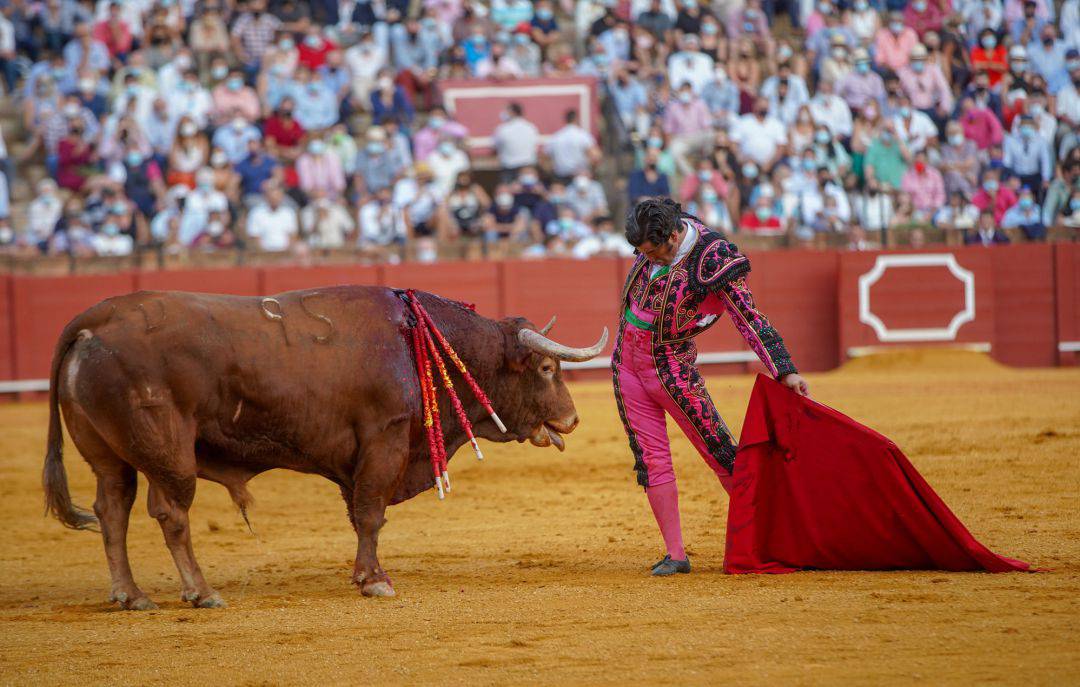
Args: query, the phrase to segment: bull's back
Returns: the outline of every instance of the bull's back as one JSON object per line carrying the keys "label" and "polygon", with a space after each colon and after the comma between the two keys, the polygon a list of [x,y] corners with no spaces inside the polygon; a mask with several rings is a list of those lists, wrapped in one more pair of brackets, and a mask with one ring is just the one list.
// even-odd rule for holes
{"label": "bull's back", "polygon": [[[271,451],[337,451],[355,434],[354,427],[371,425],[364,417],[407,412],[412,405],[410,377],[415,375],[401,329],[404,322],[404,303],[390,290],[377,287],[349,286],[282,293],[271,297],[250,297],[174,292],[140,292],[108,300],[96,307],[111,307],[107,321],[91,330],[96,346],[114,360],[107,373],[136,389],[159,389],[182,415],[196,418],[201,439],[226,451],[250,450],[255,436]],[[108,379],[109,386],[116,387],[117,379]]]}

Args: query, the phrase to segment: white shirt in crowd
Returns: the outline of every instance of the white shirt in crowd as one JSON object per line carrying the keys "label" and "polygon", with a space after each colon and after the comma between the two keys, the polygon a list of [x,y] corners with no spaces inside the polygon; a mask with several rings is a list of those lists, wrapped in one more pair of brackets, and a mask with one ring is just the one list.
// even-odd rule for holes
{"label": "white shirt in crowd", "polygon": [[896,133],[911,153],[919,152],[925,149],[930,139],[938,136],[938,131],[936,126],[927,114],[912,108],[910,122],[905,122],[903,118],[898,114],[894,116],[893,121]]}
{"label": "white shirt in crowd", "polygon": [[453,190],[458,174],[469,169],[470,164],[468,155],[463,151],[455,147],[447,156],[446,151],[437,148],[426,160],[431,169],[434,180],[441,198],[445,198]]}
{"label": "white shirt in crowd", "polygon": [[676,89],[681,88],[684,83],[689,82],[694,93],[700,95],[704,87],[714,79],[715,63],[712,57],[700,51],[681,51],[672,55],[668,61],[668,75],[669,83]]}
{"label": "white shirt in crowd", "polygon": [[[352,233],[354,226],[354,222],[349,212],[341,204],[324,199],[320,199],[304,207],[300,213],[300,220],[305,232],[312,247],[321,248],[340,248],[344,246],[346,234]],[[324,212],[320,213],[321,208]]]}
{"label": "white shirt in crowd", "polygon": [[570,252],[573,257],[579,259],[587,259],[599,254],[613,254],[627,259],[634,256],[634,248],[626,241],[625,237],[609,232],[597,232],[583,238],[574,245]]}
{"label": "white shirt in crowd", "polygon": [[553,170],[556,176],[563,177],[569,177],[581,172],[587,171],[591,166],[588,152],[597,147],[596,139],[583,128],[575,124],[567,124],[552,135],[548,140],[545,146],[545,151],[548,157],[552,159]]}
{"label": "white shirt in crowd", "polygon": [[405,228],[402,210],[392,202],[384,203],[377,200],[373,200],[364,204],[359,211],[359,222],[358,243],[386,246],[405,238]]}
{"label": "white shirt in crowd", "polygon": [[514,117],[498,126],[494,132],[493,139],[500,165],[504,169],[515,169],[526,166],[534,166],[537,162],[537,152],[540,142],[540,133],[536,126],[523,117]]}
{"label": "white shirt in crowd", "polygon": [[98,256],[124,256],[132,254],[134,247],[134,242],[131,236],[124,234],[108,235],[104,233],[96,233],[91,239],[92,245]]}
{"label": "white shirt in crowd", "polygon": [[268,251],[283,251],[288,249],[293,238],[298,235],[298,224],[295,210],[282,204],[275,209],[264,203],[254,208],[249,214],[247,224],[247,233],[249,238],[257,239],[261,250]]}
{"label": "white shirt in crowd", "polygon": [[816,124],[825,126],[835,137],[844,138],[850,137],[853,132],[853,120],[851,110],[845,101],[838,95],[831,95],[819,94],[811,100],[809,107],[812,118]]}
{"label": "white shirt in crowd", "polygon": [[752,114],[745,114],[737,119],[730,135],[731,140],[739,145],[742,153],[752,159],[759,165],[764,165],[774,158],[778,147],[787,143],[787,134],[784,126],[777,118],[766,116],[761,122]]}

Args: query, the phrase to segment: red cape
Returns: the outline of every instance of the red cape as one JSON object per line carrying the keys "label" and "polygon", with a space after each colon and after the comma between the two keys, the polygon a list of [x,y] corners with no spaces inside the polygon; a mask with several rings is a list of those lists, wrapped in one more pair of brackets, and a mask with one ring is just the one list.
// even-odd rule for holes
{"label": "red cape", "polygon": [[739,446],[730,498],[725,569],[729,573],[782,573],[805,569],[863,570],[910,569],[1005,572],[1031,570],[1028,563],[996,555],[977,541],[942,501],[892,441],[832,409],[797,394],[763,375],[759,375],[751,396]]}

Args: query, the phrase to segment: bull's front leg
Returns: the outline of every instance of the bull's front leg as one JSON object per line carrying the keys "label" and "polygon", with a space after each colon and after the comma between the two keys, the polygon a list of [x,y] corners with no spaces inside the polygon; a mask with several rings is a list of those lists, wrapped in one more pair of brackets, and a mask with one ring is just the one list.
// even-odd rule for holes
{"label": "bull's front leg", "polygon": [[378,561],[377,554],[378,533],[385,523],[385,512],[392,499],[405,467],[409,454],[409,436],[407,419],[401,419],[377,436],[369,438],[358,462],[354,484],[351,513],[358,538],[358,546],[353,575],[353,582],[358,585],[365,596],[391,596],[395,594],[391,581]]}

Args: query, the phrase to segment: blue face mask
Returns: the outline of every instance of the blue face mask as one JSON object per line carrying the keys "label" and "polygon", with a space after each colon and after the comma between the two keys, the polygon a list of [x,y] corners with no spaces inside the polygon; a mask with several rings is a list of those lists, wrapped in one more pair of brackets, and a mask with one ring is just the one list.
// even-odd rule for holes
{"label": "blue face mask", "polygon": [[130,166],[135,167],[139,166],[143,161],[143,155],[138,152],[129,152],[126,157],[127,162]]}
{"label": "blue face mask", "polygon": [[995,36],[991,35],[987,35],[982,38],[980,42],[984,49],[989,50],[994,49],[997,45],[997,40]]}
{"label": "blue face mask", "polygon": [[898,113],[901,117],[906,119],[911,116],[911,112],[910,108],[906,107],[902,107],[898,109]]}
{"label": "blue face mask", "polygon": [[699,180],[703,182],[707,182],[711,180],[712,174],[711,170],[700,170],[698,173]]}
{"label": "blue face mask", "polygon": [[821,145],[829,144],[830,140],[830,134],[825,131],[818,131],[815,135],[815,142]]}
{"label": "blue face mask", "polygon": [[228,79],[227,84],[227,88],[232,91],[236,91],[240,90],[243,86],[243,80],[238,77],[233,77]]}
{"label": "blue face mask", "polygon": [[703,33],[706,35],[714,35],[718,34],[719,30],[718,25],[709,23],[707,24],[703,24],[701,28]]}
{"label": "blue face mask", "polygon": [[119,233],[119,228],[116,224],[112,223],[108,223],[102,226],[102,233],[110,237],[116,237]]}
{"label": "blue face mask", "polygon": [[1031,208],[1034,204],[1033,198],[1024,197],[1019,200],[1018,204],[1021,209],[1027,210]]}
{"label": "blue face mask", "polygon": [[983,182],[983,188],[989,193],[994,193],[998,188],[998,182],[995,180],[988,180]]}
{"label": "blue face mask", "polygon": [[815,161],[811,158],[802,158],[802,166],[804,170],[809,171],[814,171],[817,166]]}
{"label": "blue face mask", "polygon": [[864,74],[868,73],[870,70],[870,66],[869,62],[865,61],[861,61],[856,63],[856,69],[859,73]]}
{"label": "blue face mask", "polygon": [[743,176],[749,179],[755,179],[758,175],[758,171],[757,167],[751,164],[748,164],[743,166],[742,170]]}
{"label": "blue face mask", "polygon": [[652,148],[659,149],[663,147],[663,142],[662,138],[658,137],[650,137],[647,143],[648,147]]}
{"label": "blue face mask", "polygon": [[714,203],[717,199],[717,194],[711,188],[707,188],[702,194],[702,198],[704,202],[710,203]]}
{"label": "blue face mask", "polygon": [[919,61],[915,62],[911,62],[911,66],[914,72],[918,73],[922,73],[925,69],[925,62]]}
{"label": "blue face mask", "polygon": [[766,207],[758,207],[754,210],[756,215],[760,221],[766,221],[772,216],[772,212],[770,208]]}
{"label": "blue face mask", "polygon": [[1027,125],[1022,125],[1019,130],[1021,135],[1025,138],[1030,138],[1034,136],[1035,132],[1034,127]]}
{"label": "blue face mask", "polygon": [[540,20],[544,21],[548,21],[552,19],[553,15],[552,10],[545,8],[541,8],[537,10],[537,16]]}

